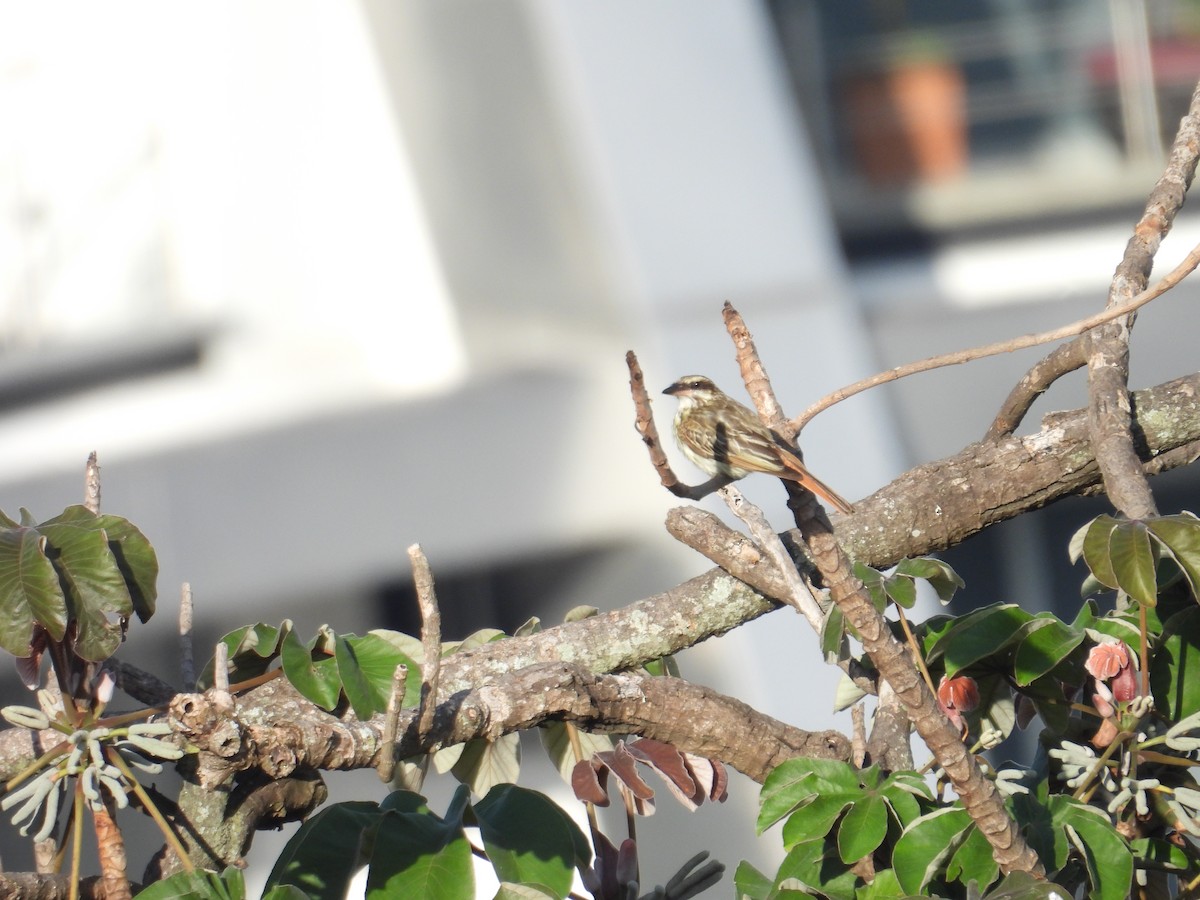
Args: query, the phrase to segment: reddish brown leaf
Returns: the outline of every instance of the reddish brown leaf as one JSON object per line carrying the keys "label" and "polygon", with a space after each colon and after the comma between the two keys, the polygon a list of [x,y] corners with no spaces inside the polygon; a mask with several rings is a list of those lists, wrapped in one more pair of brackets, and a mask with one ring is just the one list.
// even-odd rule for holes
{"label": "reddish brown leaf", "polygon": [[703,802],[704,792],[698,786],[688,769],[682,753],[672,745],[650,739],[639,739],[630,743],[629,750],[632,755],[646,763],[663,777],[671,791],[684,806],[693,811]]}
{"label": "reddish brown leaf", "polygon": [[655,794],[650,787],[637,773],[635,759],[623,741],[618,743],[614,751],[601,751],[596,754],[594,759],[601,761],[627,788],[634,797],[640,800],[650,800]]}
{"label": "reddish brown leaf", "polygon": [[576,764],[572,770],[571,779],[571,785],[576,797],[583,802],[589,802],[597,806],[607,807],[610,803],[606,790],[607,770],[602,766],[597,765],[591,760],[582,760]]}

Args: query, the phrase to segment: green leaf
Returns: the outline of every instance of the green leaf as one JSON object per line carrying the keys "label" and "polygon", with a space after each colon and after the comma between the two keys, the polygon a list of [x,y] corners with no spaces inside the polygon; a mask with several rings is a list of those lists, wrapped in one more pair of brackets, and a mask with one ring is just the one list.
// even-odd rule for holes
{"label": "green leaf", "polygon": [[863,795],[861,789],[852,794],[840,793],[833,795],[816,794],[803,803],[789,816],[782,829],[782,840],[784,848],[788,850],[802,843],[824,838],[833,828],[837,820],[845,810],[857,801],[862,803]]}
{"label": "green leaf", "polygon": [[862,563],[854,563],[853,568],[854,575],[861,581],[868,592],[877,611],[881,613],[885,610],[887,603],[887,596],[884,584],[885,580],[883,575],[877,570]]}
{"label": "green leaf", "polygon": [[897,577],[890,577],[885,579],[885,590],[888,598],[904,609],[910,609],[915,605],[917,597],[916,583],[911,578]]}
{"label": "green leaf", "polygon": [[1138,521],[1122,522],[1113,530],[1110,538],[1109,551],[1112,567],[1120,588],[1136,601],[1147,606],[1154,606],[1157,600],[1156,558],[1145,523]]}
{"label": "green leaf", "polygon": [[135,900],[244,900],[245,894],[244,878],[240,870],[229,868],[219,875],[210,871],[184,872],[151,884],[136,895]]}
{"label": "green leaf", "polygon": [[353,635],[335,637],[335,656],[340,680],[357,718],[363,722],[386,709],[396,666],[402,663],[409,667],[401,706],[411,708],[420,703],[421,684],[420,669],[414,660],[400,652],[390,643],[377,635],[370,634],[360,637]]}
{"label": "green leaf", "polygon": [[56,570],[44,552],[45,539],[32,528],[20,527],[16,529],[0,531],[0,620],[5,624],[0,630],[0,647],[19,657],[30,656],[32,631],[35,622],[41,624],[53,640],[62,640],[65,634],[68,617],[66,601]]}
{"label": "green leaf", "polygon": [[571,888],[576,865],[590,860],[587,840],[564,811],[542,794],[508,783],[494,788],[474,808],[485,850],[500,881],[542,885],[559,898],[565,897]]}
{"label": "green leaf", "polygon": [[844,762],[811,758],[795,758],[784,762],[773,770],[764,783],[760,793],[760,810],[757,821],[757,833],[761,833],[800,806],[820,794],[861,792],[858,775]]}
{"label": "green leaf", "polygon": [[552,892],[527,884],[516,884],[501,882],[493,900],[546,900],[553,900],[557,895]]}
{"label": "green leaf", "polygon": [[[1077,850],[1083,857],[1092,885],[1090,896],[1099,900],[1123,900],[1130,890],[1134,868],[1133,856],[1128,846],[1103,812],[1064,795],[1053,797],[1051,808],[1055,823],[1060,827],[1069,829],[1068,834]],[[1078,835],[1077,841],[1070,833],[1071,829]]]}
{"label": "green leaf", "polygon": [[991,846],[977,827],[972,827],[951,858],[946,868],[946,876],[948,880],[957,881],[965,886],[974,880],[980,888],[985,888],[999,877],[999,867],[993,858]]}
{"label": "green leaf", "polygon": [[835,665],[840,657],[845,640],[846,630],[844,615],[838,606],[833,605],[829,609],[824,619],[819,637],[820,649],[828,664]]}
{"label": "green leaf", "polygon": [[787,854],[776,875],[775,884],[776,889],[819,889],[820,894],[832,900],[853,900],[858,879],[840,863],[832,851],[825,848],[822,842],[814,841],[798,845]]}
{"label": "green leaf", "polygon": [[331,710],[336,706],[340,696],[341,687],[335,657],[329,656],[314,662],[310,650],[301,643],[294,631],[288,630],[284,636],[281,645],[282,668],[289,682],[305,697],[322,709]]}
{"label": "green leaf", "polygon": [[366,896],[369,900],[387,900],[412,897],[427,900],[475,900],[475,888],[471,849],[461,826],[448,827],[434,816],[408,813],[389,813],[383,818],[375,835],[367,877]]}
{"label": "green leaf", "polygon": [[876,872],[874,879],[870,884],[860,888],[856,894],[856,900],[902,900],[906,895],[893,869],[887,869]]}
{"label": "green leaf", "polygon": [[1084,629],[1069,626],[1052,616],[1039,614],[1030,625],[1017,649],[1014,661],[1013,673],[1018,685],[1026,686],[1050,671],[1075,650],[1087,638]]}
{"label": "green leaf", "polygon": [[1188,513],[1149,520],[1146,526],[1177,564],[1190,584],[1193,597],[1200,598],[1200,520]]}
{"label": "green leaf", "polygon": [[453,767],[452,772],[457,779],[470,787],[477,796],[484,796],[497,785],[517,781],[520,768],[520,743],[519,734],[514,732],[502,736],[494,741],[478,739],[467,742],[460,757]]}
{"label": "green leaf", "polygon": [[1117,589],[1120,585],[1113,569],[1109,547],[1112,533],[1120,523],[1110,515],[1101,515],[1092,521],[1083,539],[1083,558],[1096,579],[1110,589]]}
{"label": "green leaf", "polygon": [[1191,607],[1171,617],[1165,624],[1159,648],[1154,654],[1150,667],[1150,684],[1156,707],[1167,720],[1176,722],[1200,710],[1200,607]]}
{"label": "green leaf", "polygon": [[931,556],[902,560],[897,566],[894,574],[923,579],[933,587],[943,605],[949,603],[958,589],[965,586],[965,581],[946,563]]}
{"label": "green leaf", "polygon": [[905,828],[893,849],[892,864],[901,885],[910,893],[920,893],[951,856],[973,825],[969,816],[961,807],[943,807],[918,819]]}
{"label": "green leaf", "polygon": [[945,673],[950,678],[960,670],[1002,651],[1012,642],[1020,638],[1027,623],[1033,619],[1032,615],[1014,604],[996,604],[976,611],[960,618],[948,631],[937,640],[929,652],[929,662],[934,661],[938,656],[944,657]]}
{"label": "green leaf", "polygon": [[[220,640],[227,648],[229,682],[233,684],[256,677],[266,672],[278,654],[278,647],[281,635],[292,630],[292,620],[285,620],[279,628],[261,623],[241,627],[224,635]],[[212,687],[214,664],[211,658],[197,681],[197,689],[202,690]]]}
{"label": "green leaf", "polygon": [[110,548],[116,559],[130,594],[134,611],[141,622],[145,623],[155,613],[157,594],[157,581],[159,566],[155,552],[150,542],[138,528],[122,517],[104,514],[97,517],[96,522],[107,536]]}
{"label": "green leaf", "polygon": [[734,883],[738,897],[747,900],[769,900],[773,895],[773,879],[765,875],[749,863],[744,861],[738,865],[734,875]]}
{"label": "green leaf", "polygon": [[352,801],[325,807],[304,823],[287,843],[277,860],[267,881],[267,887],[289,884],[301,888],[314,900],[342,900],[346,895],[351,880],[367,860],[376,830],[385,814],[375,802]]}
{"label": "green leaf", "polygon": [[112,655],[120,645],[123,635],[122,622],[108,618],[110,614],[126,620],[133,612],[133,603],[123,575],[110,548],[107,536],[97,525],[95,516],[83,507],[71,507],[62,515],[39,526],[38,530],[47,540],[45,551],[57,571],[67,599],[70,618],[78,622],[74,650],[80,657],[92,661],[101,661]]}
{"label": "green leaf", "polygon": [[886,837],[888,826],[888,813],[887,806],[882,797],[876,794],[868,794],[852,806],[844,818],[838,832],[838,846],[841,859],[850,865],[874,852]]}

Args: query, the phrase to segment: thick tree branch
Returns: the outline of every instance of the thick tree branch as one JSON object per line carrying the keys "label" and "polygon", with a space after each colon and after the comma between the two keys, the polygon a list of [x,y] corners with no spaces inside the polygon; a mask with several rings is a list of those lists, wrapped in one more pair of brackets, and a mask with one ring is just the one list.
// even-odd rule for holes
{"label": "thick tree branch", "polygon": [[[478,738],[492,739],[551,720],[572,722],[583,729],[642,735],[674,744],[683,751],[719,759],[761,782],[777,764],[798,755],[848,760],[849,740],[836,732],[805,732],[760,713],[740,701],[680,679],[629,673],[598,675],[566,663],[542,663],[511,672],[463,692],[440,693],[432,727],[426,734],[413,727],[418,710],[402,710],[395,752],[401,757]],[[376,765],[383,746],[383,716],[366,723],[336,717],[315,707],[279,678],[237,698],[235,709],[226,712],[210,694],[179,695],[172,705],[172,718],[183,735],[202,750],[195,775],[201,786],[212,789],[228,783],[238,773],[256,769],[269,778],[283,778],[301,770],[353,769]],[[454,669],[471,669],[454,655],[446,659],[442,674],[462,678]]]}

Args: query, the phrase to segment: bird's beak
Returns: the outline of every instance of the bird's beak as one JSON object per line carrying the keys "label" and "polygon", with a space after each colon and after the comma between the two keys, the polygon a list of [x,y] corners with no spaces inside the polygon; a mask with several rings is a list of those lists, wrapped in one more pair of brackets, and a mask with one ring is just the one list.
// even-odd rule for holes
{"label": "bird's beak", "polygon": [[683,386],[680,382],[675,382],[661,392],[666,395],[674,395],[683,390]]}

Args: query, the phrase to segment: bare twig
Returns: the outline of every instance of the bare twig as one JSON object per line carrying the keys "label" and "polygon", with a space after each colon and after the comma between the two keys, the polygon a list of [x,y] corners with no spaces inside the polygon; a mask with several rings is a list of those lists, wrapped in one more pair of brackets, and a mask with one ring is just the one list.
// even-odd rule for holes
{"label": "bare twig", "polygon": [[[1089,378],[1089,424],[1108,499],[1118,511],[1132,518],[1145,518],[1158,512],[1135,449],[1128,384],[1128,340],[1133,317],[1092,330],[1085,338]],[[1127,297],[1145,288],[1157,250],[1171,226],[1193,178],[1200,153],[1200,85],[1196,86],[1187,115],[1182,118],[1166,169],[1154,187],[1113,277],[1108,302],[1111,309],[1127,303]]]}
{"label": "bare twig", "polygon": [[866,753],[865,713],[862,701],[854,704],[851,710],[852,729],[851,738],[851,763],[857,767],[861,768],[865,765]]}
{"label": "bare twig", "polygon": [[228,656],[228,648],[223,641],[218,641],[215,647],[214,654],[213,689],[223,693],[228,693],[229,689]]}
{"label": "bare twig", "polygon": [[[943,354],[897,367],[861,380],[831,393],[817,401],[788,423],[788,437],[793,436],[817,415],[840,402],[868,389],[912,375],[942,367],[961,364],[992,356],[1015,351],[1079,335],[1091,329],[1129,314],[1155,299],[1174,287],[1200,264],[1200,245],[1191,250],[1178,266],[1151,288],[1145,290],[1118,306],[1112,307],[1088,317],[1052,330],[1031,334],[979,347]],[[1067,353],[1055,362],[1060,365],[1071,360],[1071,354]],[[1067,368],[1057,372],[1058,376],[1072,369]]]}
{"label": "bare twig", "polygon": [[396,767],[395,748],[399,716],[405,692],[408,670],[407,665],[399,663],[394,671],[388,701],[385,712],[382,736],[382,744],[377,771],[380,780],[386,784],[391,783]]}
{"label": "bare twig", "polygon": [[[827,517],[810,493],[785,482],[800,533],[820,574],[849,625],[853,626],[868,656],[896,692],[917,731],[952,782],[968,813],[989,843],[1002,872],[1025,871],[1042,878],[1045,872],[1033,850],[1025,841],[992,782],[986,778],[974,756],[968,752],[916,668],[905,647],[895,639],[885,618],[875,607],[862,582],[853,575],[851,559],[840,546]],[[782,418],[751,336],[740,315],[727,303],[724,310],[725,325],[735,346],[739,365],[755,403],[764,403],[759,412],[765,421]]]}
{"label": "bare twig", "polygon": [[719,475],[697,486],[689,486],[680,481],[673,471],[662,447],[652,413],[650,400],[644,384],[644,376],[635,353],[631,349],[625,356],[630,375],[631,392],[636,412],[635,427],[647,448],[653,465],[659,475],[662,485],[673,494],[683,499],[698,500],[729,483],[730,479]]}
{"label": "bare twig", "polygon": [[422,734],[429,732],[432,726],[437,704],[437,696],[441,657],[440,613],[437,602],[432,573],[428,562],[419,544],[412,544],[408,550],[422,623],[421,633],[423,650],[422,685],[418,727]]}
{"label": "bare twig", "polygon": [[84,507],[94,514],[99,514],[101,502],[100,468],[96,451],[92,451],[88,457],[85,469],[85,492]]}
{"label": "bare twig", "polygon": [[782,598],[804,616],[816,633],[820,635],[824,622],[825,612],[798,572],[795,564],[784,545],[759,508],[745,499],[736,487],[729,485],[721,489],[720,493],[732,512],[746,525],[756,543],[772,560],[788,588],[788,595]]}
{"label": "bare twig", "polygon": [[1058,346],[1032,367],[1012,389],[987,431],[985,438],[994,440],[1014,432],[1036,400],[1061,377],[1086,365],[1086,356],[1081,338],[1076,338]]}
{"label": "bare twig", "polygon": [[194,690],[196,678],[194,661],[193,642],[193,597],[190,583],[184,582],[181,588],[181,598],[178,622],[180,657],[180,670],[183,690],[190,691]]}

